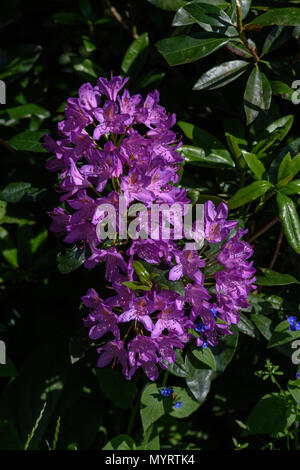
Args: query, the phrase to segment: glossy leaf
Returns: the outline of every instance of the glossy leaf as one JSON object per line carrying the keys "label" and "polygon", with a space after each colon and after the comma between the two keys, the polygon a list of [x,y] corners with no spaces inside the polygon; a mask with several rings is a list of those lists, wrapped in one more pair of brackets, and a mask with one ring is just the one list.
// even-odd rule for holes
{"label": "glossy leaf", "polygon": [[20,202],[26,193],[31,187],[31,184],[26,182],[14,182],[16,183],[11,183],[9,184],[2,190],[1,195],[2,200],[3,200],[10,203],[15,203]]}
{"label": "glossy leaf", "polygon": [[259,269],[263,272],[264,276],[262,276],[256,275],[257,279],[255,282],[256,284],[261,285],[270,286],[287,285],[295,283],[300,283],[296,278],[289,274],[280,273],[266,268],[261,268]]}
{"label": "glossy leaf", "polygon": [[81,248],[75,246],[68,249],[62,253],[58,253],[57,258],[57,265],[59,270],[61,274],[67,274],[71,272],[80,267],[88,256],[87,251],[85,247]]}
{"label": "glossy leaf", "polygon": [[261,15],[252,20],[250,24],[255,25],[269,26],[273,25],[286,26],[297,26],[300,22],[300,12],[299,8],[281,8],[273,9],[269,10]]}
{"label": "glossy leaf", "polygon": [[228,202],[228,206],[231,210],[242,206],[249,202],[250,202],[262,196],[269,190],[272,188],[272,184],[268,181],[261,180],[254,182],[249,185],[238,190],[234,195]]}
{"label": "glossy leaf", "polygon": [[214,371],[207,369],[200,369],[196,367],[194,362],[187,354],[185,363],[186,365],[186,370],[188,371],[188,375],[186,378],[186,382],[189,389],[197,401],[201,404],[203,403],[209,392],[211,383],[212,373]]}
{"label": "glossy leaf", "polygon": [[168,63],[168,64],[172,66],[189,63],[209,55],[217,50],[227,43],[229,39],[222,37],[217,37],[213,34],[205,33],[200,33],[196,36],[180,35],[161,40],[157,44],[158,51],[161,53]]}
{"label": "glossy leaf", "polygon": [[[144,33],[130,45],[125,54],[121,64],[121,68],[124,73],[131,75],[137,72],[136,68],[140,69],[144,62],[144,59],[146,59],[145,53],[148,47],[149,43],[148,33]],[[142,64],[137,62],[140,60]]]}
{"label": "glossy leaf", "polygon": [[242,313],[240,313],[240,320],[238,324],[237,325],[239,331],[253,338],[258,339],[259,337],[259,335],[254,324],[252,322],[247,316]]}
{"label": "glossy leaf", "polygon": [[215,168],[230,167],[234,167],[234,163],[230,156],[231,155],[218,154],[217,151],[214,153],[206,154],[204,149],[196,147],[184,145],[185,146],[180,147],[179,152],[184,158],[187,163],[198,166]]}
{"label": "glossy leaf", "polygon": [[[252,0],[240,0],[241,10],[242,15],[242,19],[245,19],[249,12],[250,11],[251,3]],[[236,11],[237,9],[236,0],[231,0],[231,2],[233,13],[232,18],[235,22],[236,21],[237,15]]]}
{"label": "glossy leaf", "polygon": [[216,369],[216,365],[215,360],[210,348],[208,347],[204,349],[202,348],[194,348],[192,349],[192,353],[200,363],[201,363],[209,369],[213,369],[214,370]]}
{"label": "glossy leaf", "polygon": [[268,348],[271,348],[283,345],[283,344],[290,343],[296,339],[300,338],[300,330],[292,332],[289,328],[289,324],[287,320],[285,320],[281,322],[275,327],[270,340],[268,344]]}
{"label": "glossy leaf", "polygon": [[284,99],[290,101],[291,101],[295,90],[294,90],[284,82],[277,80],[275,80],[270,82],[272,89],[273,94],[279,96]]}
{"label": "glossy leaf", "polygon": [[39,131],[26,131],[20,134],[16,135],[10,139],[9,143],[13,148],[17,150],[21,150],[33,152],[41,152],[45,153],[46,149],[41,145],[40,139],[48,132],[45,130]]}
{"label": "glossy leaf", "polygon": [[270,32],[267,36],[264,43],[263,47],[262,54],[263,55],[271,51],[273,46],[275,42],[279,37],[283,31],[284,29],[284,27],[280,26],[274,26]]}
{"label": "glossy leaf", "polygon": [[226,13],[226,12],[219,8],[214,5],[206,4],[205,2],[201,3],[192,2],[188,3],[183,7],[196,22],[201,25],[210,25],[216,27],[226,28],[232,25],[231,19]]}
{"label": "glossy leaf", "polygon": [[296,253],[300,254],[300,223],[299,218],[296,207],[293,201],[287,196],[279,192],[277,195],[277,201],[279,212],[279,217],[281,221],[284,233],[290,246],[296,251]]}
{"label": "glossy leaf", "polygon": [[246,89],[244,95],[244,106],[246,114],[247,120],[247,124],[251,124],[255,120],[258,115],[260,111],[267,111],[270,107],[272,95],[272,91],[270,83],[264,73],[259,70],[258,66],[255,66],[251,73],[249,77],[246,85]]}
{"label": "glossy leaf", "polygon": [[269,341],[272,335],[271,327],[272,321],[271,319],[266,316],[262,314],[251,314],[250,317],[252,321],[263,336]]}
{"label": "glossy leaf", "polygon": [[195,90],[210,90],[219,88],[226,85],[241,76],[246,70],[249,64],[248,62],[241,60],[233,60],[235,61],[226,62],[211,69],[200,77],[195,84],[193,88]]}
{"label": "glossy leaf", "polygon": [[263,164],[257,157],[255,154],[243,151],[242,153],[243,157],[254,176],[259,180],[261,180],[266,177],[266,170]]}

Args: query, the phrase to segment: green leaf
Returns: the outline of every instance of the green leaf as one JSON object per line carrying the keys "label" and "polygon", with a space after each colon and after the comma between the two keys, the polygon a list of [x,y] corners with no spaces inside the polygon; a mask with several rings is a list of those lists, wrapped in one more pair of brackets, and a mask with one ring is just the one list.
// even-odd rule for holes
{"label": "green leaf", "polygon": [[279,37],[283,31],[284,29],[284,27],[278,26],[274,26],[270,32],[267,36],[264,43],[262,52],[262,56],[271,51],[273,46],[275,42]]}
{"label": "green leaf", "polygon": [[160,450],[160,434],[158,430],[158,426],[155,424],[153,424],[151,428],[150,436],[148,441],[144,447],[144,443],[142,440],[142,444],[136,449],[139,450]]}
{"label": "green leaf", "polygon": [[259,336],[255,326],[252,322],[247,316],[242,313],[240,313],[240,320],[237,325],[238,330],[243,333],[247,335],[256,339],[259,339]]}
{"label": "green leaf", "polygon": [[300,405],[300,379],[292,381],[291,379],[288,383],[288,390],[296,402],[299,407]]}
{"label": "green leaf", "polygon": [[185,368],[185,363],[183,359],[181,350],[176,349],[176,361],[173,363],[167,363],[168,367],[168,371],[173,375],[177,376],[178,377],[186,377],[188,374]]}
{"label": "green leaf", "polygon": [[279,212],[279,217],[281,221],[284,233],[290,246],[293,248],[296,253],[300,254],[300,223],[299,218],[296,207],[293,201],[287,196],[279,192],[277,195],[277,201]]}
{"label": "green leaf", "polygon": [[246,422],[249,428],[248,434],[273,434],[278,432],[282,432],[288,427],[289,417],[291,413],[292,405],[288,398],[278,393],[273,393],[271,394],[264,395],[251,411]]}
{"label": "green leaf", "polygon": [[[133,381],[127,381],[123,376],[121,372],[113,369],[107,368],[101,368],[96,370],[96,373],[100,388],[104,395],[110,400],[118,407],[122,409],[128,409],[132,407],[135,401],[136,396],[138,391],[137,387]],[[121,389],[122,393],[119,393]]]}
{"label": "green leaf", "polygon": [[224,336],[219,342],[217,346],[212,349],[213,354],[216,362],[216,370],[213,374],[213,378],[222,373],[223,373],[232,360],[235,354],[238,342],[239,336],[239,332],[237,327],[233,326],[231,329],[233,334]]}
{"label": "green leaf", "polygon": [[148,271],[147,271],[145,267],[142,263],[138,261],[134,261],[133,263],[133,267],[141,282],[148,283],[146,282],[150,280],[150,275]]}
{"label": "green leaf", "polygon": [[162,416],[172,410],[172,397],[163,397],[160,393],[159,389],[156,383],[154,383],[147,386],[144,390],[141,397],[141,410],[140,410],[143,428],[146,433],[147,429]]}
{"label": "green leaf", "polygon": [[50,116],[50,112],[46,109],[33,103],[27,103],[27,104],[7,109],[7,112],[12,119],[14,119],[18,120],[25,117],[37,116],[40,119],[44,119]]}
{"label": "green leaf", "polygon": [[[242,19],[246,18],[250,10],[252,0],[240,0],[241,10],[242,15]],[[236,0],[231,0],[231,3],[233,11],[232,20],[235,21],[236,21],[237,17],[237,13],[236,11],[237,9]]]}
{"label": "green leaf", "polygon": [[231,82],[236,79],[243,74],[246,70],[249,64],[248,62],[241,60],[234,60],[232,61],[226,62],[211,69],[200,77],[193,87],[193,90],[210,90],[219,88]]}
{"label": "green leaf", "polygon": [[0,251],[3,257],[15,268],[19,265],[18,264],[17,250],[8,232],[4,227],[0,226]]}
{"label": "green leaf", "polygon": [[266,316],[261,314],[251,314],[250,317],[252,321],[263,336],[269,341],[272,335],[271,328],[272,320]]}
{"label": "green leaf", "polygon": [[239,146],[238,141],[235,137],[227,132],[225,132],[228,148],[229,148],[231,153],[234,157],[237,163],[238,167],[242,169],[245,167],[245,163],[243,157],[242,152]]}
{"label": "green leaf", "polygon": [[20,202],[26,193],[26,192],[30,187],[31,189],[31,185],[30,183],[22,182],[14,182],[16,183],[11,183],[9,184],[2,190],[1,195],[2,200],[3,200],[10,203],[15,203]]}
{"label": "green leaf", "polygon": [[270,124],[266,128],[263,133],[258,136],[258,143],[252,148],[252,152],[258,155],[258,158],[263,158],[267,149],[273,148],[279,144],[283,140],[290,130],[293,124],[294,119],[294,115],[286,115],[288,116],[283,116]]}
{"label": "green leaf", "polygon": [[135,444],[132,438],[129,436],[125,434],[120,434],[111,439],[103,448],[102,450],[116,450],[120,451],[129,450],[135,450]]}
{"label": "green leaf", "polygon": [[226,12],[214,5],[206,4],[204,1],[203,3],[189,2],[183,8],[200,26],[209,25],[214,27],[225,28],[232,26],[231,18],[226,14]]}
{"label": "green leaf", "polygon": [[14,149],[19,150],[34,152],[43,152],[43,153],[47,152],[46,150],[39,141],[47,132],[47,130],[42,130],[38,131],[26,131],[22,133],[18,134],[9,140],[9,143]]}
{"label": "green leaf", "polygon": [[290,153],[287,153],[283,160],[282,160],[280,165],[278,171],[277,181],[279,182],[283,179],[291,175],[291,180],[293,176],[291,174],[291,163],[292,161]]}
{"label": "green leaf", "polygon": [[273,94],[279,96],[284,99],[290,101],[291,101],[295,90],[294,90],[285,83],[279,80],[275,80],[270,82],[272,89]]}
{"label": "green leaf", "polygon": [[206,154],[214,154],[222,156],[225,160],[231,161],[230,154],[226,148],[226,146],[212,134],[201,128],[193,124],[183,121],[178,121],[177,124],[182,130],[187,138],[191,140],[195,146],[203,148]]}
{"label": "green leaf", "polygon": [[185,297],[185,286],[181,280],[175,281],[170,281],[168,278],[169,271],[165,269],[161,269],[149,263],[142,261],[142,263],[150,274],[153,282],[159,285],[164,289],[167,289],[175,292],[179,294],[183,297]]}
{"label": "green leaf", "polygon": [[32,237],[30,241],[31,249],[31,253],[34,254],[39,250],[47,238],[48,234],[48,232],[47,228],[43,227],[34,237]]}
{"label": "green leaf", "polygon": [[89,59],[84,59],[83,61],[82,57],[72,57],[71,60],[72,65],[75,71],[79,72],[83,77],[90,80],[92,76],[92,78],[97,78],[100,76],[105,77],[107,76],[104,70],[96,64]]}
{"label": "green leaf", "polygon": [[245,46],[241,43],[239,39],[237,40],[231,38],[230,42],[226,44],[226,48],[234,54],[239,56],[245,59],[248,58],[252,58],[253,56]]}
{"label": "green leaf", "polygon": [[205,401],[210,389],[212,375],[213,371],[209,369],[198,368],[198,361],[189,354],[186,354],[185,364],[188,375],[186,378],[186,382],[189,389],[198,402],[201,404]]}
{"label": "green leaf", "polygon": [[250,75],[247,82],[245,91],[244,96],[244,106],[246,114],[247,120],[247,124],[251,124],[256,118],[261,110],[266,111],[270,108],[272,95],[272,91],[270,83],[264,73],[259,70],[258,66],[255,66]]}
{"label": "green leaf", "polygon": [[172,387],[174,391],[174,395],[176,395],[176,401],[181,401],[182,403],[181,408],[175,408],[173,407],[169,414],[174,417],[180,419],[185,418],[193,413],[198,409],[200,405],[198,402],[188,390],[182,387],[176,386]]}
{"label": "green leaf", "polygon": [[289,329],[289,325],[286,319],[285,321],[280,322],[275,328],[272,334],[272,336],[268,344],[268,348],[271,348],[279,346],[293,341],[296,339],[300,338],[300,330],[295,331],[293,332]]}
{"label": "green leaf", "polygon": [[271,189],[272,185],[269,181],[262,180],[254,182],[247,186],[238,190],[228,202],[228,206],[231,210],[242,206],[249,202],[250,202],[264,195],[267,191]]}
{"label": "green leaf", "polygon": [[187,0],[146,0],[150,3],[158,8],[165,10],[171,11],[175,11],[177,10],[185,4]]}
{"label": "green leaf", "polygon": [[217,150],[207,155],[204,149],[191,146],[184,145],[177,150],[184,158],[187,163],[198,166],[202,167],[219,168],[227,167],[234,168],[234,163],[229,154],[225,154],[223,153],[218,155]]}
{"label": "green leaf", "polygon": [[280,8],[268,10],[268,11],[257,17],[248,24],[256,25],[269,26],[273,25],[286,26],[297,26],[300,22],[300,12],[299,8]]}
{"label": "green leaf", "polygon": [[189,63],[209,55],[217,50],[227,43],[229,39],[222,37],[217,37],[213,34],[205,33],[198,33],[197,36],[180,35],[164,39],[160,41],[156,44],[158,50],[166,60],[170,66],[172,66]]}
{"label": "green leaf", "polygon": [[194,348],[191,350],[192,354],[196,357],[197,360],[206,366],[210,369],[216,370],[216,365],[215,360],[210,348],[208,347],[206,348]]}
{"label": "green leaf", "polygon": [[0,79],[3,79],[28,72],[30,70],[41,54],[42,50],[41,46],[36,45],[32,44],[21,44],[23,45],[12,48],[4,50],[0,50]]}
{"label": "green leaf", "polygon": [[138,39],[134,40],[127,50],[122,61],[121,66],[122,71],[127,74],[131,76],[139,71],[144,63],[146,58],[145,52],[147,51],[149,44],[149,40],[148,33],[143,33]]}
{"label": "green leaf", "polygon": [[1,420],[0,423],[0,450],[6,450],[4,451],[13,450],[23,450],[23,448],[18,434],[16,430],[13,425],[9,422],[5,420]]}
{"label": "green leaf", "polygon": [[141,282],[135,281],[126,281],[121,283],[130,289],[134,291],[140,290],[145,291],[150,291],[152,286],[150,285],[146,285],[139,283]]}
{"label": "green leaf", "polygon": [[298,179],[290,182],[283,188],[280,189],[280,192],[287,195],[300,194],[300,179]]}
{"label": "green leaf", "polygon": [[51,16],[52,20],[56,23],[74,25],[78,25],[85,24],[85,20],[78,14],[74,12],[59,12],[57,13],[56,13]]}
{"label": "green leaf", "polygon": [[64,253],[60,252],[57,256],[57,265],[59,270],[61,274],[67,274],[71,272],[80,267],[88,256],[87,247],[80,248],[75,246],[67,249]]}
{"label": "green leaf", "polygon": [[261,180],[267,176],[265,167],[261,161],[259,160],[255,154],[244,151],[242,151],[242,155],[248,166],[252,172],[255,177],[259,180]]}
{"label": "green leaf", "polygon": [[277,272],[274,271],[266,268],[260,268],[264,275],[263,277],[261,276],[255,276],[257,277],[257,281],[255,281],[256,284],[261,285],[271,286],[280,285],[288,285],[294,283],[300,283],[296,278],[289,274],[285,274]]}

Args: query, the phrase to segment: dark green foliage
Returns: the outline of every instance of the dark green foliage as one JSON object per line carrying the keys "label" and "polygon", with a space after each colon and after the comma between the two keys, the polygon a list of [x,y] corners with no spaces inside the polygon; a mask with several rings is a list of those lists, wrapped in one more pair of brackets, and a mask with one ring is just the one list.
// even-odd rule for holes
{"label": "dark green foliage", "polygon": [[[1,7],[0,30],[0,79],[6,83],[6,105],[0,104],[1,189],[0,198],[0,339],[6,341],[7,365],[0,364],[0,449],[177,449],[299,449],[300,380],[295,377],[298,366],[291,362],[293,340],[299,340],[299,332],[290,332],[286,318],[293,315],[300,319],[300,224],[299,220],[300,186],[299,91],[300,85],[300,11],[298,1],[146,0],[89,0],[48,2],[12,0]],[[139,371],[132,382],[126,382],[118,368],[96,369],[97,355],[81,323],[86,311],[80,308],[80,299],[91,286],[105,296],[105,280],[102,266],[87,271],[82,265],[88,254],[83,246],[69,248],[49,231],[50,219],[47,213],[59,204],[55,176],[44,169],[49,155],[41,144],[47,132],[54,134],[63,114],[66,98],[74,95],[85,80],[95,84],[98,76],[110,76],[111,72],[131,77],[129,87],[132,93],[146,93],[157,87],[168,111],[177,114],[177,131],[183,142],[180,152],[185,158],[184,172],[181,180],[194,204],[208,200],[228,202],[230,215],[248,230],[247,239],[255,245],[256,290],[250,297],[251,306],[242,310],[239,326],[216,347],[199,353],[191,348],[186,354],[177,353],[177,361],[151,385]],[[163,272],[146,263],[133,266],[140,278],[131,288],[148,290],[153,278],[166,288],[170,285]],[[171,397],[163,397],[159,391],[166,381],[183,405],[176,409]],[[180,294],[184,293],[183,283],[172,283]]]}

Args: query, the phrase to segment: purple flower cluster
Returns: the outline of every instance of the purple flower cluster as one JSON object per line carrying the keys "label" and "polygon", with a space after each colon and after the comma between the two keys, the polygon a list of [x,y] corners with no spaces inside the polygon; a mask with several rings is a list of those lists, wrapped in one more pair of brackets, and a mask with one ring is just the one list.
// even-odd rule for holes
{"label": "purple flower cluster", "polygon": [[[248,307],[247,297],[255,287],[253,262],[248,262],[254,251],[242,238],[246,232],[236,227],[237,222],[228,220],[228,207],[222,202],[217,209],[210,200],[204,204],[204,230],[201,250],[186,249],[175,240],[157,239],[120,239],[118,235],[120,227],[116,225],[116,238],[107,242],[100,239],[96,227],[102,219],[97,210],[100,204],[111,204],[119,211],[119,197],[125,197],[127,211],[133,202],[141,202],[150,210],[152,204],[179,204],[183,206],[190,203],[185,189],[178,186],[178,171],[183,160],[177,150],[181,145],[172,129],[176,121],[175,114],[169,115],[159,103],[159,91],[148,94],[144,101],[140,94],[130,95],[127,89],[121,92],[128,79],[113,77],[109,80],[101,77],[94,88],[89,82],[81,86],[78,98],[68,98],[64,120],[58,124],[59,141],[46,136],[44,146],[54,155],[46,164],[48,171],[60,171],[60,187],[62,207],[55,208],[51,214],[51,230],[63,236],[66,243],[88,247],[89,255],[85,261],[85,267],[92,268],[101,263],[105,263],[105,275],[115,294],[104,301],[93,288],[81,299],[90,312],[84,320],[92,340],[101,342],[97,350],[99,354],[98,367],[119,363],[126,378],[130,379],[138,368],[142,369],[150,380],[157,380],[160,368],[165,369],[176,360],[176,349],[182,349],[189,341],[198,347],[216,346],[220,336],[231,334],[230,325],[239,323],[239,309]],[[167,286],[150,273],[142,284],[134,267],[136,260],[144,264],[146,272],[153,265],[168,271]],[[182,284],[184,296],[171,289],[173,285]]]}

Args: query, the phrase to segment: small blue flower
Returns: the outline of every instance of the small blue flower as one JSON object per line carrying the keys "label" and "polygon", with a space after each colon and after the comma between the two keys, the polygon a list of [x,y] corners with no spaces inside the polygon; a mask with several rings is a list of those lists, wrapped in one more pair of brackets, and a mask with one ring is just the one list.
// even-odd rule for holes
{"label": "small blue flower", "polygon": [[206,341],[205,340],[202,346],[205,350],[208,346],[208,342]]}
{"label": "small blue flower", "polygon": [[296,377],[300,379],[300,368],[296,374]]}
{"label": "small blue flower", "polygon": [[300,321],[296,322],[296,323],[289,326],[290,331],[292,331],[292,332],[300,330]]}
{"label": "small blue flower", "polygon": [[175,403],[174,408],[181,408],[182,404],[182,403],[183,402],[179,401]]}
{"label": "small blue flower", "polygon": [[206,325],[205,325],[202,323],[197,323],[195,326],[195,331],[198,332],[203,332],[201,333],[205,332],[206,328],[207,329]]}
{"label": "small blue flower", "polygon": [[297,320],[298,319],[294,316],[291,316],[287,318],[287,320],[290,326],[294,326],[296,324]]}
{"label": "small blue flower", "polygon": [[163,396],[167,397],[171,396],[174,392],[175,391],[171,388],[165,387],[163,389],[162,388],[160,392]]}

